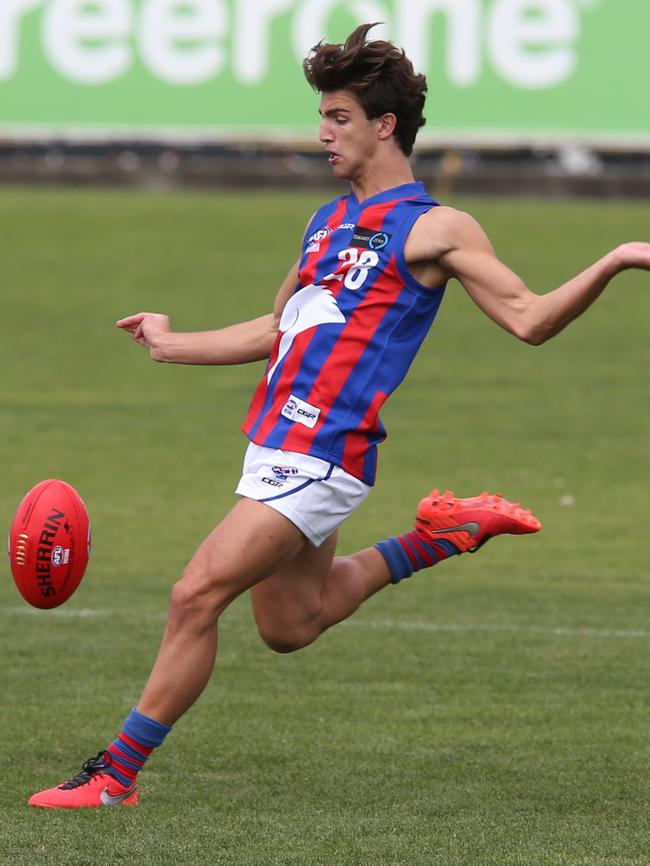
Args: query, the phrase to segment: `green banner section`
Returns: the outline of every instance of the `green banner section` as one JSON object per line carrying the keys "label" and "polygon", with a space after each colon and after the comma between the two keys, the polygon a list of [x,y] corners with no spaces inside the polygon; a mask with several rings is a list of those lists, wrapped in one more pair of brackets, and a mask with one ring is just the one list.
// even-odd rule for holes
{"label": "green banner section", "polygon": [[650,54],[646,45],[650,28],[649,0],[0,0],[0,132],[110,133],[152,136],[161,133],[218,137],[233,134],[315,136],[318,101],[303,79],[300,61],[318,40],[342,41],[358,22],[383,21],[372,33],[400,44],[430,81],[425,137],[461,135],[529,139],[542,136],[576,137],[650,143]]}

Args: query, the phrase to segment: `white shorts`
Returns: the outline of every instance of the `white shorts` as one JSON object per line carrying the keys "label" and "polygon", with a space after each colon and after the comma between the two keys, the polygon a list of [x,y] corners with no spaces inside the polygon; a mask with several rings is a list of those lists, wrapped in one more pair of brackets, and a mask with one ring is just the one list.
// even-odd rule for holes
{"label": "white shorts", "polygon": [[320,546],[365,500],[371,488],[339,467],[324,460],[308,455],[264,447],[251,442],[246,450],[242,477],[236,489],[237,494],[265,503],[282,514],[298,527],[311,543],[316,547]]}

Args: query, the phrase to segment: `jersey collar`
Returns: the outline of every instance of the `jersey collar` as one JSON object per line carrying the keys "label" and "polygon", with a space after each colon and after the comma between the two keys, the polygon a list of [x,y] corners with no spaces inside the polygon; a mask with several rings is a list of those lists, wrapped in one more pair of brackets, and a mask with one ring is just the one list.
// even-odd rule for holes
{"label": "jersey collar", "polygon": [[350,191],[350,201],[358,208],[366,208],[368,205],[381,203],[398,198],[405,198],[426,195],[426,191],[423,182],[419,181],[414,181],[387,189],[359,202],[355,194]]}

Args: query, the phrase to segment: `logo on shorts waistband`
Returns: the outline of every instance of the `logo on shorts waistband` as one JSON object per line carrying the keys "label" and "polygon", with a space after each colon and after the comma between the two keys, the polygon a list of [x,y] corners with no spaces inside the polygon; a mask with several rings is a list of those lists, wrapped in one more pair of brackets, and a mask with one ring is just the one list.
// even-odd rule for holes
{"label": "logo on shorts waistband", "polygon": [[299,468],[292,466],[275,465],[271,467],[271,471],[276,478],[280,481],[286,481],[289,476],[294,476],[299,474]]}
{"label": "logo on shorts waistband", "polygon": [[284,485],[281,480],[279,480],[276,478],[271,478],[265,476],[261,478],[262,482],[274,487],[283,487]]}

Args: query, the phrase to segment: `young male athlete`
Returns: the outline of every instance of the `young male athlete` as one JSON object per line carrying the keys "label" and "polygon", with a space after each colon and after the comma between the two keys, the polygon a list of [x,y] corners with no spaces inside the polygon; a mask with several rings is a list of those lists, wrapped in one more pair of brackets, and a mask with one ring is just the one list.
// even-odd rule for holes
{"label": "young male athlete", "polygon": [[218,616],[236,596],[250,589],[257,626],[268,646],[282,653],[310,645],[327,628],[351,615],[372,594],[446,558],[476,548],[497,534],[535,532],[541,524],[528,512],[496,495],[461,499],[434,491],[419,504],[414,530],[347,557],[334,557],[339,524],[364,501],[375,479],[377,444],[385,437],[377,412],[403,377],[435,317],[448,279],[455,276],[487,315],[521,340],[537,345],[555,335],[596,299],[613,276],[629,267],[650,269],[650,244],[623,244],[561,287],[540,296],[529,291],[519,277],[498,260],[485,234],[468,215],[436,204],[414,180],[408,159],[422,116],[427,83],[401,51],[386,41],[365,41],[371,24],[357,28],[343,45],[319,43],[305,62],[306,78],[320,97],[320,137],[335,175],[351,183],[351,193],[323,206],[310,220],[299,257],[281,287],[272,314],[216,331],[176,334],[165,315],[142,312],[117,322],[158,361],[191,364],[230,364],[269,359],[243,428],[250,439],[235,506],[201,545],[173,590],[164,638],[150,678],[118,737],[66,783],[31,796],[30,805],[56,809],[137,803],[136,777],[150,754],[202,692],[212,672],[216,654]]}

